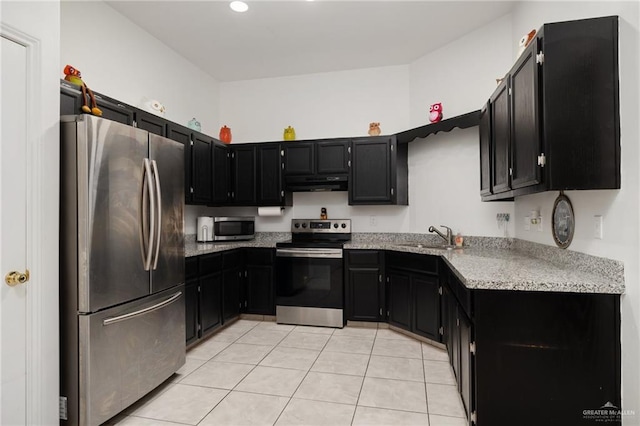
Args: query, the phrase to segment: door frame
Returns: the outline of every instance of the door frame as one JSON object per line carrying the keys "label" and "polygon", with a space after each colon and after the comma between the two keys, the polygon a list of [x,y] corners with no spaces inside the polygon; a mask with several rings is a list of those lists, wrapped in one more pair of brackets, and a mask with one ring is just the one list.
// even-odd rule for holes
{"label": "door frame", "polygon": [[[26,172],[27,223],[26,238],[27,242],[26,263],[31,273],[27,288],[26,313],[26,424],[58,424],[59,366],[59,309],[58,304],[59,216],[59,37],[49,31],[50,27],[39,28],[40,23],[57,17],[50,14],[55,10],[59,16],[59,4],[55,3],[41,9],[34,15],[34,9],[25,4],[3,5],[3,20],[0,24],[0,31],[3,37],[25,46],[27,58],[27,106],[25,111],[29,125],[26,134],[27,141],[25,162]],[[59,18],[55,29],[59,34]]]}

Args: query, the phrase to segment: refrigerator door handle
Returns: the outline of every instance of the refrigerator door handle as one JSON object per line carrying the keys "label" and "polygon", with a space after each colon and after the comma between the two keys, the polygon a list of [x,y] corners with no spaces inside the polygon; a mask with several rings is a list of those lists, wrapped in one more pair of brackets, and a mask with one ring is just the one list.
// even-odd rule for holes
{"label": "refrigerator door handle", "polygon": [[[150,162],[146,157],[143,162],[144,166],[144,177],[142,207],[142,224],[144,237],[146,237],[146,252],[143,256],[144,271],[149,271],[151,268],[152,258],[153,252],[152,247],[154,239],[155,227],[155,194],[153,190],[153,183]],[[149,194],[149,201],[147,204],[147,199],[146,194]],[[147,224],[147,218],[149,218],[149,222]]]}
{"label": "refrigerator door handle", "polygon": [[161,189],[158,166],[156,161],[152,159],[151,164],[154,175],[155,184],[156,200],[156,220],[155,224],[156,228],[156,232],[155,251],[153,265],[152,269],[154,270],[157,269],[160,247],[161,238],[162,214],[162,204]]}
{"label": "refrigerator door handle", "polygon": [[178,292],[167,299],[152,306],[132,312],[115,317],[109,318],[103,320],[103,326],[107,326],[112,324],[130,319],[162,308],[172,303],[178,299],[182,295],[182,291]]}

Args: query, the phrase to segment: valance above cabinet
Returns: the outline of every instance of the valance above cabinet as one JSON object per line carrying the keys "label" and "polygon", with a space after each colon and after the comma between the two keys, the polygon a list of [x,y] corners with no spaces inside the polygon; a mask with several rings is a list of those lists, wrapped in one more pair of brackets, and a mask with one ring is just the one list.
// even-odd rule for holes
{"label": "valance above cabinet", "polygon": [[541,28],[493,93],[480,115],[481,196],[483,200],[502,200],[531,193],[554,190],[620,189],[620,144],[618,38],[618,16],[605,17],[547,24]]}

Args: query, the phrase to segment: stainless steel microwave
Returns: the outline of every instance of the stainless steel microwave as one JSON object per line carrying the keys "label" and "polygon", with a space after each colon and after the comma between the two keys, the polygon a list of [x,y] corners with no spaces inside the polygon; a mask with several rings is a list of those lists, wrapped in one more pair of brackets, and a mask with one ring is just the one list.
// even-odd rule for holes
{"label": "stainless steel microwave", "polygon": [[215,241],[251,240],[255,238],[255,217],[251,216],[245,217],[214,217],[214,231],[213,235]]}

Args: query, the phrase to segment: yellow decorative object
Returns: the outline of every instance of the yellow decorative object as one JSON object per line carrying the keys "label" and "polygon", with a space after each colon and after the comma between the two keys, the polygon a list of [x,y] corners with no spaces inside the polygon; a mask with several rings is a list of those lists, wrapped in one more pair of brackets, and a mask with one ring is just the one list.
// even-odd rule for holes
{"label": "yellow decorative object", "polygon": [[296,138],[295,130],[293,127],[289,126],[288,127],[284,129],[284,134],[283,136],[284,140],[295,140]]}

